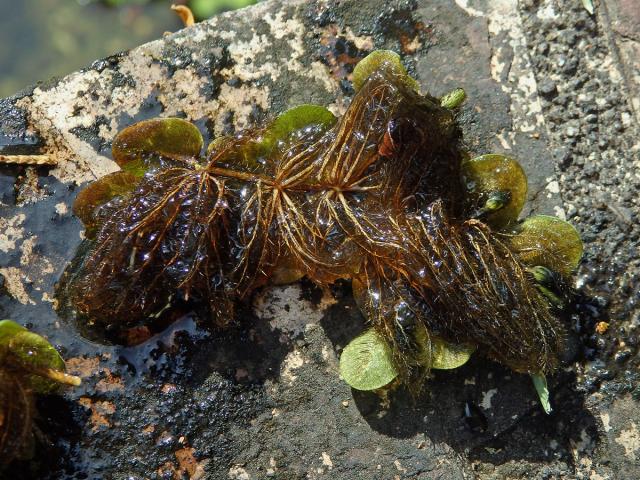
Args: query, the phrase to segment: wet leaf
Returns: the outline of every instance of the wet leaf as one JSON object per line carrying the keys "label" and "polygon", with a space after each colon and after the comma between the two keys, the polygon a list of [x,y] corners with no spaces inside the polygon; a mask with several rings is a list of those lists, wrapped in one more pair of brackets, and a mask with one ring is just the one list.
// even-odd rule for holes
{"label": "wet leaf", "polygon": [[415,80],[409,76],[401,61],[400,56],[395,52],[387,50],[376,50],[369,54],[356,65],[353,72],[353,86],[356,92],[360,90],[370,76],[385,67],[389,68],[397,75],[405,78],[406,83],[412,88],[418,92],[419,86]]}
{"label": "wet leaf", "polygon": [[545,375],[539,374],[530,374],[535,388],[538,394],[540,402],[545,412],[545,413],[549,414],[552,410],[549,399],[549,392]]}
{"label": "wet leaf", "polygon": [[82,221],[85,226],[87,231],[86,236],[91,238],[97,225],[97,220],[94,214],[97,208],[118,196],[126,194],[134,190],[139,178],[128,172],[119,171],[107,175],[93,182],[79,193],[74,202],[73,207],[74,214]]}
{"label": "wet leaf", "polygon": [[528,218],[513,229],[512,236],[508,237],[508,243],[512,250],[517,253],[524,264],[531,266],[543,266],[564,276],[569,276],[577,267],[583,254],[583,245],[578,232],[571,224],[556,217],[544,215],[537,215]]}
{"label": "wet leaf", "polygon": [[463,180],[472,204],[478,208],[479,216],[485,219],[488,224],[495,228],[499,228],[516,221],[526,201],[527,187],[527,178],[520,164],[514,159],[498,154],[487,154],[468,160],[462,164],[462,172]]}
{"label": "wet leaf", "polygon": [[123,170],[139,175],[152,166],[158,165],[161,157],[184,162],[198,157],[203,145],[203,138],[196,126],[185,120],[178,118],[164,118],[141,121],[122,130],[113,141],[112,152],[114,160]]}
{"label": "wet leaf", "polygon": [[0,325],[0,349],[2,353],[3,363],[9,361],[23,370],[28,375],[32,389],[39,393],[48,393],[53,391],[58,387],[59,383],[51,378],[52,371],[64,373],[65,363],[55,348],[44,338],[30,331],[11,320],[1,320]]}
{"label": "wet leaf", "polygon": [[370,329],[350,342],[344,349],[340,358],[340,373],[343,379],[353,388],[359,390],[374,390],[389,384],[398,374],[393,364],[391,351],[388,345],[384,340],[374,329]]}
{"label": "wet leaf", "polygon": [[467,345],[463,344],[459,345],[447,342],[439,337],[431,337],[432,353],[431,368],[436,369],[454,369],[459,367],[466,363],[470,358],[476,347],[471,345]]}
{"label": "wet leaf", "polygon": [[317,127],[322,131],[328,130],[336,123],[337,119],[329,110],[322,106],[310,104],[305,104],[289,109],[278,116],[264,134],[262,143],[265,150],[268,151],[272,149],[279,140],[285,141],[293,133],[301,129]]}

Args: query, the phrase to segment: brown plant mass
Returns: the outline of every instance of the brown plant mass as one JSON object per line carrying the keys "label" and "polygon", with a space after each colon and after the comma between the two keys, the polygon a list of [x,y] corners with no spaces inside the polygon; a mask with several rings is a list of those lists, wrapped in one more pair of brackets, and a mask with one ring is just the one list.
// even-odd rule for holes
{"label": "brown plant mass", "polygon": [[[564,331],[504,233],[493,231],[476,211],[461,182],[463,155],[457,147],[460,134],[452,110],[441,106],[438,98],[418,94],[406,77],[383,63],[360,88],[344,116],[331,126],[313,122],[274,140],[268,127],[218,139],[211,145],[205,162],[197,160],[197,148],[189,155],[157,150],[145,174],[129,187],[131,173],[117,172],[107,184],[120,182],[126,186],[101,206],[104,195],[90,189],[80,194],[75,209],[95,238],[67,274],[62,286],[72,305],[91,327],[106,330],[119,342],[122,329],[152,324],[176,301],[189,301],[206,307],[216,325],[223,327],[234,317],[234,307],[266,283],[289,283],[305,276],[321,285],[348,278],[353,282],[355,297],[371,324],[391,345],[395,362],[405,381],[416,376],[412,336],[418,326],[446,341],[478,345],[487,355],[517,371],[535,373],[553,371],[563,346]],[[114,156],[125,157],[135,142],[130,131],[114,141]]]}

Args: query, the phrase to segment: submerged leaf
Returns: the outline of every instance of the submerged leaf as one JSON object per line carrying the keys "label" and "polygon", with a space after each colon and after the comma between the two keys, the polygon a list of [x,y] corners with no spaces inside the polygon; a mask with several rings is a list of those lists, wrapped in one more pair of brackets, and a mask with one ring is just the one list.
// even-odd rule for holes
{"label": "submerged leaf", "polygon": [[545,412],[545,413],[549,414],[552,410],[549,399],[549,392],[545,375],[539,374],[530,374],[535,388],[538,394],[540,402]]}
{"label": "submerged leaf", "polygon": [[447,342],[440,338],[436,337],[432,337],[431,341],[432,349],[432,359],[431,368],[436,369],[454,369],[459,367],[466,363],[470,358],[476,347],[472,345],[463,344],[459,345]]}
{"label": "submerged leaf", "polygon": [[525,219],[520,225],[516,226],[508,240],[511,249],[517,253],[524,264],[532,266],[543,266],[564,276],[569,276],[577,267],[583,254],[583,245],[578,232],[571,224],[556,217],[544,215],[537,215]]}
{"label": "submerged leaf", "polygon": [[391,70],[394,74],[405,78],[405,82],[416,91],[420,90],[416,80],[409,76],[401,61],[400,56],[395,52],[387,50],[375,50],[366,57],[357,63],[353,71],[353,86],[356,92],[360,90],[370,76],[380,70],[385,66]]}
{"label": "submerged leaf", "polygon": [[345,347],[340,358],[340,373],[343,379],[353,388],[359,390],[374,390],[389,384],[399,374],[394,367],[390,348],[386,342],[374,329],[370,329],[353,340]]}
{"label": "submerged leaf", "polygon": [[97,224],[97,220],[94,214],[97,208],[103,205],[115,197],[126,194],[134,190],[139,178],[128,172],[119,171],[107,175],[93,182],[79,193],[73,205],[73,212],[83,223],[87,230],[87,236],[91,237]]}
{"label": "submerged leaf", "polygon": [[197,127],[188,121],[178,118],[164,118],[141,121],[122,130],[113,141],[112,152],[114,161],[122,168],[138,175],[145,170],[158,164],[161,157],[183,162],[198,157],[203,145],[203,138]]}
{"label": "submerged leaf", "polygon": [[500,228],[517,220],[526,200],[527,188],[527,178],[520,164],[514,159],[498,154],[487,154],[468,160],[462,164],[462,172],[463,180],[472,204],[479,209],[479,214],[483,216],[490,225],[496,228]]}

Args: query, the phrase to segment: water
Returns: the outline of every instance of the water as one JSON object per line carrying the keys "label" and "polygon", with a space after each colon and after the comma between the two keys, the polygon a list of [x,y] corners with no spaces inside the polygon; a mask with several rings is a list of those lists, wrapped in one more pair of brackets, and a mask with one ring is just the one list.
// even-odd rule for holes
{"label": "water", "polygon": [[87,0],[0,0],[0,98],[11,95],[35,82],[57,76],[62,76],[88,65],[95,60],[161,37],[165,31],[175,31],[181,28],[181,22],[170,8],[172,0],[165,0],[136,5],[129,5],[113,8]]}

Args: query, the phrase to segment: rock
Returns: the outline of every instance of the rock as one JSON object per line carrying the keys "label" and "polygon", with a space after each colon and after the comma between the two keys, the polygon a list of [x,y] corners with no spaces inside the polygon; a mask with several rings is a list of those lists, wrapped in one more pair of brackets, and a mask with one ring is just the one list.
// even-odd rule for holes
{"label": "rock", "polygon": [[[592,475],[590,469],[607,479],[633,475],[634,430],[639,425],[637,403],[622,387],[637,388],[637,379],[616,372],[638,365],[635,353],[620,364],[605,362],[609,339],[589,340],[596,318],[607,308],[581,299],[576,308],[584,332],[579,341],[603,367],[579,379],[580,364],[550,379],[556,416],[542,418],[528,376],[515,374],[479,357],[457,371],[436,373],[422,396],[415,400],[399,391],[388,405],[374,396],[353,392],[338,377],[337,360],[342,347],[365,327],[346,286],[337,285],[331,294],[304,284],[267,289],[227,332],[212,331],[205,320],[187,316],[141,346],[127,348],[91,343],[79,337],[75,325],[62,320],[53,309],[54,283],[81,243],[81,226],[69,210],[80,185],[117,169],[110,157],[110,142],[118,130],[138,120],[158,116],[182,116],[196,123],[207,139],[262,122],[266,118],[300,103],[321,103],[340,115],[353,92],[349,81],[354,62],[376,47],[396,50],[424,89],[438,95],[461,85],[469,97],[459,117],[471,153],[506,152],[520,159],[529,175],[533,210],[553,214],[564,207],[559,195],[545,190],[559,166],[562,194],[571,200],[565,211],[584,229],[589,255],[579,273],[600,293],[613,273],[638,267],[628,253],[613,264],[600,243],[614,244],[614,213],[603,209],[595,219],[592,203],[599,175],[627,181],[621,191],[636,191],[611,152],[620,148],[621,135],[601,112],[589,110],[603,127],[600,155],[613,159],[605,171],[588,156],[597,148],[564,130],[569,118],[576,133],[594,120],[575,104],[580,87],[598,99],[611,90],[604,113],[624,102],[605,76],[586,70],[589,62],[573,62],[581,82],[569,86],[573,75],[566,70],[583,38],[597,34],[579,7],[547,5],[548,18],[540,31],[536,1],[516,11],[515,2],[494,7],[491,2],[410,1],[296,2],[267,1],[245,10],[225,14],[132,50],[94,63],[85,70],[32,87],[0,103],[0,153],[45,153],[56,158],[56,168],[0,166],[1,219],[10,225],[0,232],[1,314],[29,324],[56,345],[64,345],[69,367],[83,376],[84,387],[40,401],[43,434],[51,443],[41,442],[35,461],[15,464],[9,473],[20,478],[165,478],[200,471],[203,478],[298,478],[367,479],[488,478]],[[16,204],[14,186],[19,175],[36,179],[35,193]],[[463,412],[467,401],[486,419],[486,428],[468,428]],[[609,406],[597,402],[597,394],[613,398],[618,390],[622,396]],[[571,25],[571,35],[556,35],[560,25]],[[547,62],[562,54],[565,68]],[[547,138],[549,117],[558,125]],[[608,413],[613,431],[606,430],[603,414]],[[596,37],[596,52],[602,52],[603,39]],[[538,94],[554,101],[541,104]],[[637,236],[632,229],[623,241]],[[590,176],[579,166],[589,164]]]}
{"label": "rock", "polygon": [[552,80],[546,79],[538,84],[538,90],[541,95],[547,98],[552,98],[557,92],[557,86]]}

